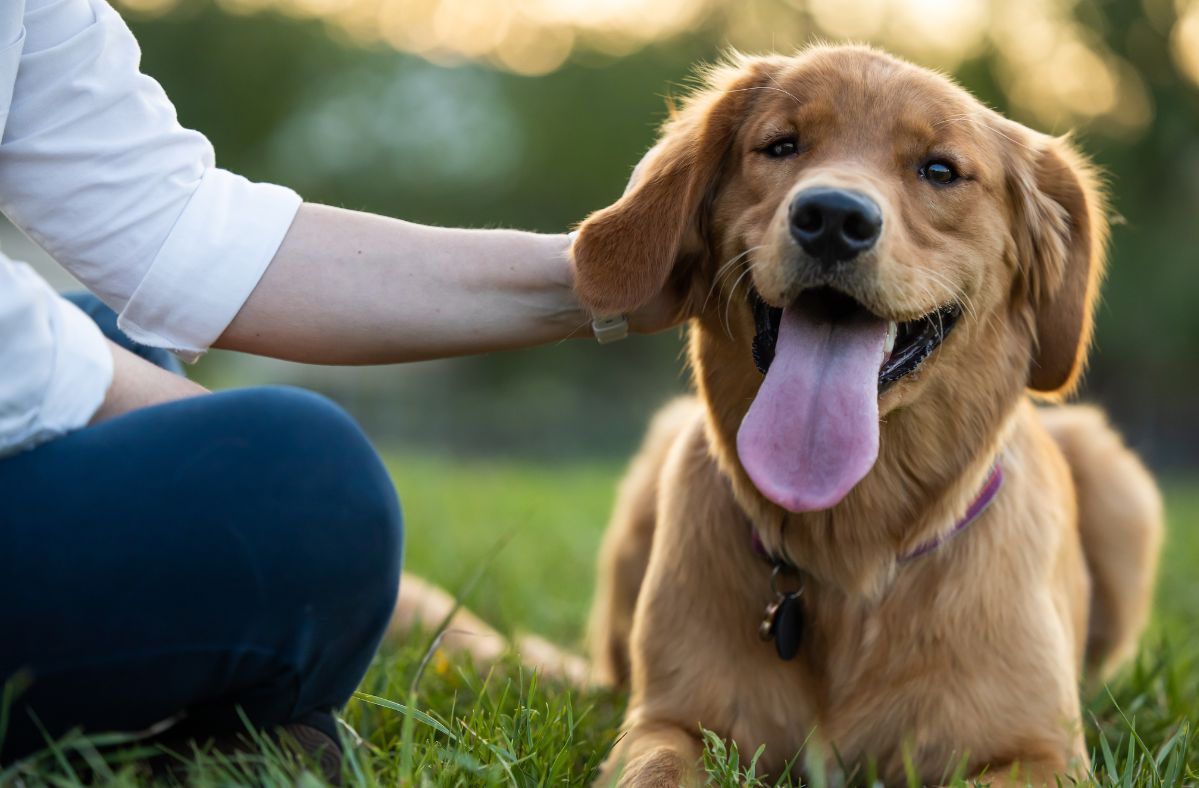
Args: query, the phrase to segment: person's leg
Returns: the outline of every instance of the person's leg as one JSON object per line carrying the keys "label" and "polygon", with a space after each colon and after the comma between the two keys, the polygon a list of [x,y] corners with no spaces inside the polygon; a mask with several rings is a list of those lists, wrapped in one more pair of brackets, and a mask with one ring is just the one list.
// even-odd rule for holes
{"label": "person's leg", "polygon": [[84,291],[62,294],[64,298],[77,306],[93,320],[108,339],[144,359],[162,368],[177,374],[183,374],[183,368],[179,359],[165,349],[146,346],[135,342],[122,332],[117,325],[118,315],[98,298],[90,293]]}
{"label": "person's leg", "polygon": [[15,702],[0,750],[0,763],[28,753],[44,744],[32,715],[54,736],[79,726],[86,731],[137,731],[185,710],[204,733],[242,727],[234,711],[237,706],[260,728],[324,718],[331,731],[330,710],[344,704],[364,673],[388,621],[397,590],[402,542],[398,504],[388,475],[364,436],[344,412],[322,397],[292,389],[262,388],[214,394],[139,410],[0,462],[0,683],[28,684]]}

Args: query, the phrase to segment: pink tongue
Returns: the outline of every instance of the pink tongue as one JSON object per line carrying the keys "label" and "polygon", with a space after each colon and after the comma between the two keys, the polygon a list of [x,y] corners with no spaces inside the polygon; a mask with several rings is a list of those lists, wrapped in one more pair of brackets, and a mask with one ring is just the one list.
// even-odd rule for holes
{"label": "pink tongue", "polygon": [[766,498],[792,512],[823,510],[838,504],[865,475],[876,461],[878,446],[878,378],[887,331],[887,323],[862,313],[826,323],[809,309],[790,307],[783,312],[774,358],[762,385],[740,427],[737,439],[739,457],[751,480]]}

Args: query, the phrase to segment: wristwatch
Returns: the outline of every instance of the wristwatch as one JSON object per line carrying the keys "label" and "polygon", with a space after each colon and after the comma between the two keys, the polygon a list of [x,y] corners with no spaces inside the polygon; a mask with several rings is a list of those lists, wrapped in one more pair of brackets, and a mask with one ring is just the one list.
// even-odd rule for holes
{"label": "wristwatch", "polygon": [[593,317],[592,324],[593,334],[599,344],[607,344],[624,339],[628,336],[628,322],[626,316],[622,314],[614,314],[610,315],[598,315]]}
{"label": "wristwatch", "polygon": [[[611,314],[607,315],[593,315],[592,324],[593,334],[599,344],[607,344],[627,338],[628,334],[628,324],[627,317],[623,314]],[[577,229],[567,234],[572,244],[578,233]]]}

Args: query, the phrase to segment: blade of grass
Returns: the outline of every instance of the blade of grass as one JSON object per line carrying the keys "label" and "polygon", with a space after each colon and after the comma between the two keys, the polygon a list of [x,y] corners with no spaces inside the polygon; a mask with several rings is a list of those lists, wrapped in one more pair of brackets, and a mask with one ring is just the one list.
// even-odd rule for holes
{"label": "blade of grass", "polygon": [[459,738],[443,724],[427,713],[400,703],[363,692],[355,692],[353,697],[364,702],[391,710],[411,718],[436,730],[456,742]]}

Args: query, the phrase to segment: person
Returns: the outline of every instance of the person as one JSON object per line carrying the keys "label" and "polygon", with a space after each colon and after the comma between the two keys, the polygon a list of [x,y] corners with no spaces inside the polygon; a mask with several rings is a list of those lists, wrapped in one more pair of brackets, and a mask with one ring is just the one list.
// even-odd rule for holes
{"label": "person", "polygon": [[[378,455],[348,415],[325,398],[292,388],[262,387],[211,393],[173,372],[167,351],[191,361],[212,347],[318,364],[383,364],[531,346],[585,333],[591,319],[574,299],[568,235],[436,228],[311,203],[281,186],[253,183],[215,166],[213,149],[202,135],[181,127],[162,87],[141,73],[136,39],[107,0],[3,0],[0,14],[0,210],[98,297],[66,301],[26,266],[0,258],[0,683],[0,764],[22,758],[69,731],[140,731],[160,726],[201,738],[253,726],[336,742],[333,711],[346,702],[371,660],[395,601],[403,539],[398,498]],[[678,321],[666,295],[627,317],[633,331],[656,331]]]}

